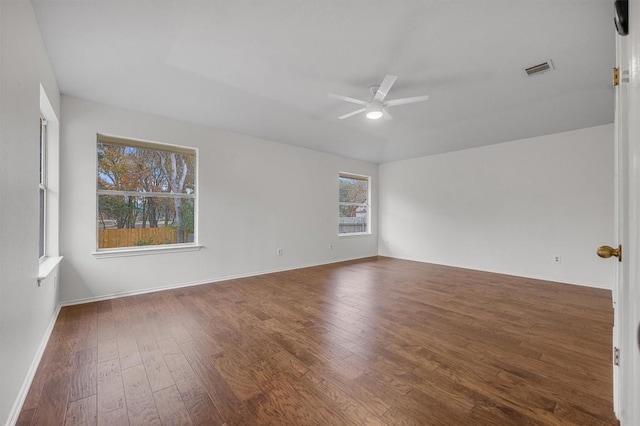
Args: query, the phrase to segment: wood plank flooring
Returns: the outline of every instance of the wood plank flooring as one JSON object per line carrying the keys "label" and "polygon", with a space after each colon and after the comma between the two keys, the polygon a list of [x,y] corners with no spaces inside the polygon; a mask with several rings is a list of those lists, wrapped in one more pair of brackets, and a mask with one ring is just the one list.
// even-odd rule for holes
{"label": "wood plank flooring", "polygon": [[509,425],[618,425],[612,410],[611,345],[612,311],[609,291],[380,257],[265,275],[63,308],[23,407],[18,425]]}

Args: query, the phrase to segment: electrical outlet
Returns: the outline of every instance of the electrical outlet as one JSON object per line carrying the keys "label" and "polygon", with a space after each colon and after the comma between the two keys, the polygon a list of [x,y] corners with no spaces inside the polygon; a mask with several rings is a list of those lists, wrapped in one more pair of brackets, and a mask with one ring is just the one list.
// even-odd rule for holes
{"label": "electrical outlet", "polygon": [[281,256],[283,255],[283,251],[282,248],[277,248],[276,253],[277,256]]}
{"label": "electrical outlet", "polygon": [[329,244],[329,250],[333,250],[333,245],[331,244]]}
{"label": "electrical outlet", "polygon": [[556,264],[560,264],[561,262],[561,256],[554,256],[554,261]]}

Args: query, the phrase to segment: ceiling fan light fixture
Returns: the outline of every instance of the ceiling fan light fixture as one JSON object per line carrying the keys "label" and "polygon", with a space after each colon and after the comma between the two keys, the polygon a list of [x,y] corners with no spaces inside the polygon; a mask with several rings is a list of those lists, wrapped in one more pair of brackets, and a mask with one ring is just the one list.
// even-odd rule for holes
{"label": "ceiling fan light fixture", "polygon": [[366,111],[366,116],[368,119],[375,120],[381,118],[383,114],[383,107],[381,103],[377,102],[372,102],[367,106]]}
{"label": "ceiling fan light fixture", "polygon": [[373,120],[381,118],[383,114],[381,111],[371,111],[366,114],[367,119],[368,118]]}

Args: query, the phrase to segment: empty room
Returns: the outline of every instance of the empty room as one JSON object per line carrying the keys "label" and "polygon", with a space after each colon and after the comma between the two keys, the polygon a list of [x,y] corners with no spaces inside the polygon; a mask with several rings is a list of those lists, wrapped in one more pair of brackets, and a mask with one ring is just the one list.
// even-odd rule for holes
{"label": "empty room", "polygon": [[0,11],[0,425],[640,425],[640,119],[640,7],[635,0],[321,1],[180,0],[1,0]]}

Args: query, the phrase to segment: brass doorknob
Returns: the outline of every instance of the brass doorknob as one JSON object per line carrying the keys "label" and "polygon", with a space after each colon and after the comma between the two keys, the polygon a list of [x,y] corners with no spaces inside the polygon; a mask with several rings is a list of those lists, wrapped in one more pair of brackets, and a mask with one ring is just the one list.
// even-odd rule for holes
{"label": "brass doorknob", "polygon": [[602,257],[603,258],[609,258],[613,256],[617,257],[620,262],[622,259],[622,249],[620,245],[619,244],[618,248],[613,248],[609,246],[602,246],[598,248],[597,252],[598,256]]}

